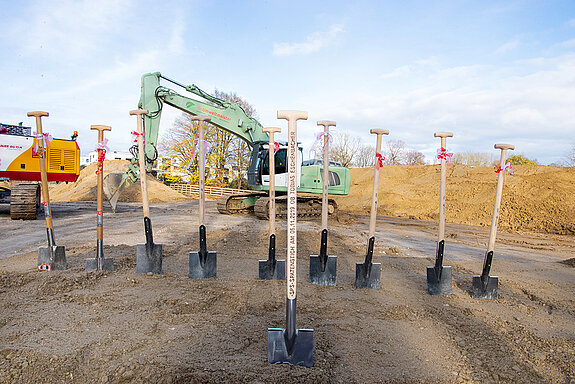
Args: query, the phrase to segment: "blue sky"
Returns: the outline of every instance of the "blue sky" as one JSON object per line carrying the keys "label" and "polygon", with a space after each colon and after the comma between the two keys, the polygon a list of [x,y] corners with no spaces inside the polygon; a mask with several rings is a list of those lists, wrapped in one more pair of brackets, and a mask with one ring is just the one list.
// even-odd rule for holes
{"label": "blue sky", "polygon": [[[423,152],[431,162],[439,143],[432,133],[446,130],[455,134],[448,142],[450,152],[485,152],[497,155],[493,143],[515,144],[514,154],[523,154],[545,165],[560,161],[575,140],[575,1],[383,1],[193,1],[140,1],[94,0],[2,1],[3,21],[0,25],[0,82],[0,123],[34,125],[25,112],[42,109],[50,113],[43,126],[56,137],[66,137],[79,130],[79,143],[84,155],[96,147],[96,132],[88,130],[91,124],[111,125],[110,149],[124,151],[129,147],[136,120],[127,113],[138,106],[141,74],[158,71],[183,84],[195,84],[211,94],[216,89],[236,93],[253,105],[263,126],[281,126],[280,140],[286,137],[287,123],[276,119],[277,109],[295,109],[309,111],[309,121],[299,123],[298,138],[309,150],[319,129],[315,123],[320,120],[336,120],[336,131],[359,137],[365,144],[375,144],[375,138],[368,133],[372,127],[391,130],[388,139],[403,140],[409,148]],[[167,132],[180,112],[166,106],[163,114],[160,134]]]}

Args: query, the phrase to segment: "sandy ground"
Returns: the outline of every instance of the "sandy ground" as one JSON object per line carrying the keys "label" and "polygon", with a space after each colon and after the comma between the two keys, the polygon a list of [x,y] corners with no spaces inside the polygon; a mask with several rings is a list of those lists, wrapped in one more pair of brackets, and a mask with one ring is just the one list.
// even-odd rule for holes
{"label": "sandy ground", "polygon": [[[10,221],[7,205],[0,205],[0,294],[0,383],[363,383],[449,383],[530,382],[575,383],[575,238],[571,235],[499,232],[491,275],[499,276],[499,300],[471,299],[471,276],[480,273],[489,232],[485,227],[447,224],[445,264],[453,267],[453,295],[429,296],[426,290],[426,266],[434,264],[436,222],[378,216],[374,259],[382,264],[382,286],[380,290],[354,289],[355,263],[363,260],[368,230],[367,215],[342,214],[330,221],[329,254],[338,256],[338,286],[322,287],[308,283],[309,255],[318,253],[320,225],[317,221],[298,221],[298,280],[297,327],[314,329],[314,366],[310,368],[267,364],[267,328],[285,326],[285,282],[256,280],[258,259],[267,258],[267,223],[248,216],[224,216],[217,213],[214,202],[207,202],[208,249],[218,253],[218,279],[194,280],[187,278],[189,252],[198,250],[197,200],[151,204],[155,241],[164,244],[164,274],[151,276],[135,273],[135,244],[145,241],[139,203],[120,203],[118,213],[104,212],[105,257],[114,259],[115,272],[84,272],[85,259],[95,257],[96,219],[95,202],[55,202],[53,211],[57,244],[65,246],[69,267],[66,271],[40,272],[36,270],[37,248],[46,244],[43,219],[34,222]],[[285,222],[278,222],[278,257],[285,258]]]}

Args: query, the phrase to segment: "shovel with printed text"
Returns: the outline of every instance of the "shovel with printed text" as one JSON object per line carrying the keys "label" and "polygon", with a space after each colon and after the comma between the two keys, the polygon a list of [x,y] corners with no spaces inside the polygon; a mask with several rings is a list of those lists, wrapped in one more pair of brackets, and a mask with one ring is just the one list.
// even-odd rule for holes
{"label": "shovel with printed text", "polygon": [[140,172],[141,191],[143,208],[146,244],[137,244],[136,249],[136,273],[146,273],[151,272],[157,274],[162,273],[162,244],[155,244],[153,240],[152,224],[151,222],[147,187],[146,166],[144,146],[143,115],[148,114],[147,110],[141,109],[130,111],[130,115],[135,115],[137,118],[137,131],[138,157]]}
{"label": "shovel with printed text", "polygon": [[508,169],[511,172],[509,163],[506,164],[506,154],[507,150],[514,150],[514,146],[509,144],[495,144],[494,149],[501,149],[500,165],[498,166],[496,171],[498,174],[497,186],[493,213],[487,250],[484,260],[482,274],[473,276],[472,281],[472,298],[498,299],[498,276],[489,276],[492,263],[494,247],[499,217],[502,194],[505,177],[505,173]]}
{"label": "shovel with printed text", "polygon": [[297,166],[297,119],[307,120],[308,112],[296,111],[278,111],[278,119],[288,119],[288,125],[288,205],[287,250],[287,272],[286,322],[286,328],[268,328],[268,362],[274,364],[283,363],[308,367],[313,367],[313,329],[296,329],[296,290],[297,286],[296,275],[297,251]]}
{"label": "shovel with printed text", "polygon": [[355,286],[356,288],[379,289],[381,280],[381,263],[372,263],[374,243],[375,241],[375,228],[377,212],[378,193],[380,168],[383,166],[383,158],[381,154],[381,147],[382,135],[388,135],[390,131],[382,129],[371,129],[369,133],[377,135],[376,148],[376,162],[374,174],[374,178],[369,227],[369,235],[365,261],[362,263],[356,263],[356,273]]}
{"label": "shovel with printed text", "polygon": [[103,125],[92,125],[90,129],[93,130],[98,130],[98,157],[99,167],[97,171],[98,176],[97,179],[97,237],[96,258],[91,258],[86,260],[86,271],[95,270],[101,271],[99,270],[113,271],[114,269],[113,258],[104,259],[103,244],[103,167],[106,150],[106,141],[104,141],[104,131],[110,131],[111,127]]}
{"label": "shovel with printed text", "polygon": [[199,224],[200,250],[197,252],[189,252],[189,278],[216,278],[217,270],[217,256],[216,252],[207,252],[206,229],[204,223],[205,201],[205,161],[204,132],[204,124],[211,121],[211,118],[206,116],[192,116],[191,119],[199,122],[199,137],[197,143],[199,151],[199,158],[198,162],[199,166]]}
{"label": "shovel with printed text", "polygon": [[269,241],[268,260],[259,260],[259,280],[285,280],[285,260],[277,260],[275,256],[276,250],[275,219],[276,208],[275,207],[275,148],[274,133],[279,133],[282,129],[274,127],[267,127],[262,129],[269,134],[268,154],[269,160]]}
{"label": "shovel with printed text", "polygon": [[37,130],[36,136],[36,140],[38,148],[38,154],[40,169],[42,197],[44,204],[44,208],[48,246],[38,248],[38,254],[37,265],[39,270],[65,270],[67,267],[67,263],[64,246],[57,246],[55,242],[52,217],[48,186],[48,180],[46,166],[46,150],[44,140],[44,135],[42,129],[41,117],[45,116],[49,116],[49,112],[35,111],[27,113],[27,117],[35,117]]}
{"label": "shovel with printed text", "polygon": [[336,126],[336,123],[332,121],[318,121],[316,125],[324,127],[323,136],[323,161],[322,180],[323,184],[322,207],[322,226],[320,248],[319,255],[310,255],[309,282],[315,284],[325,286],[332,286],[336,285],[337,269],[337,256],[328,256],[327,251],[328,227],[328,210],[329,164],[329,126]]}
{"label": "shovel with printed text", "polygon": [[436,257],[435,266],[427,266],[427,281],[428,293],[431,295],[448,294],[452,294],[452,273],[451,266],[443,266],[443,261],[445,241],[445,217],[446,195],[446,162],[448,154],[446,148],[446,137],[453,137],[453,134],[449,132],[439,132],[434,134],[434,137],[441,137],[441,149],[439,150],[438,157],[440,160],[441,171],[440,176],[440,193],[439,216],[439,227],[438,240],[436,248]]}

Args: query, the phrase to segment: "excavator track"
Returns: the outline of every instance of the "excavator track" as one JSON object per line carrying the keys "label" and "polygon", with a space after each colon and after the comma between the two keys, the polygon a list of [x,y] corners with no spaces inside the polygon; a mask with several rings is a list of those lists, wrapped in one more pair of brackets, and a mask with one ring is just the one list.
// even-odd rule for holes
{"label": "excavator track", "polygon": [[[322,210],[322,201],[321,197],[305,196],[298,196],[297,201],[297,208],[298,218],[313,217],[321,216]],[[269,197],[261,197],[255,204],[254,209],[255,216],[265,221],[269,219]],[[276,199],[276,217],[283,218],[287,218],[287,196],[278,196]],[[328,199],[328,214],[332,215],[336,214],[338,209],[336,201],[332,199]]]}
{"label": "excavator track", "polygon": [[12,220],[22,219],[23,220],[36,220],[40,207],[40,188],[39,184],[18,184],[20,185],[15,185],[11,188],[10,203],[10,216]]}
{"label": "excavator track", "polygon": [[228,215],[246,213],[250,213],[254,211],[254,206],[257,200],[268,195],[264,192],[254,192],[252,193],[229,195],[225,195],[221,197],[217,200],[217,208],[219,213]]}

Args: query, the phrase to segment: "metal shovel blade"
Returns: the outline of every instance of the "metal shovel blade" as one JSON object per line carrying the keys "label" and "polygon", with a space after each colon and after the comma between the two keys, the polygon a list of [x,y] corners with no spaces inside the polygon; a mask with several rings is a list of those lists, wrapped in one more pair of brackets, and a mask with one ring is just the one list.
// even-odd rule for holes
{"label": "metal shovel blade", "polygon": [[189,252],[189,278],[195,279],[198,278],[216,278],[217,266],[217,252],[207,252],[203,267],[200,258],[200,252]]}
{"label": "metal shovel blade", "polygon": [[443,266],[441,272],[441,276],[438,275],[434,266],[427,266],[427,289],[429,295],[447,295],[452,294],[452,266]]}
{"label": "metal shovel blade", "polygon": [[162,274],[162,244],[153,243],[148,245],[146,244],[137,244],[136,251],[136,273],[147,273],[151,272],[155,274]]}
{"label": "metal shovel blade", "polygon": [[309,367],[313,367],[313,329],[298,329],[296,333],[295,340],[291,348],[291,354],[288,350],[288,347],[286,343],[285,330],[281,328],[268,328],[268,363],[273,364],[283,364],[281,363]]}
{"label": "metal shovel blade", "polygon": [[124,188],[125,184],[123,181],[123,173],[110,173],[104,178],[103,187],[103,191],[107,199],[111,206],[113,212],[115,212],[118,200]]}
{"label": "metal shovel blade", "polygon": [[498,276],[487,276],[487,282],[485,285],[481,278],[481,275],[474,275],[472,281],[472,291],[471,295],[473,298],[492,299],[498,299]]}
{"label": "metal shovel blade", "polygon": [[65,246],[51,246],[51,253],[49,247],[40,247],[38,250],[38,258],[37,260],[39,268],[45,270],[65,270],[67,267],[67,262],[65,254]]}
{"label": "metal shovel blade", "polygon": [[325,286],[335,286],[337,274],[336,275],[337,267],[337,256],[328,256],[327,259],[324,270],[322,272],[321,264],[321,260],[319,255],[310,255],[309,282],[313,284]]}
{"label": "metal shovel blade", "polygon": [[98,270],[110,271],[114,271],[114,259],[112,258],[101,258],[103,259],[95,258],[88,258],[90,259],[86,259],[86,266],[85,270],[87,271]]}
{"label": "metal shovel blade", "polygon": [[356,265],[356,273],[355,288],[380,289],[381,271],[381,263],[371,263],[371,269],[369,263],[359,263],[359,261]]}
{"label": "metal shovel blade", "polygon": [[276,259],[275,267],[271,266],[271,261],[268,259],[264,260],[259,260],[259,280],[285,280],[285,274],[286,264],[285,260],[280,260]]}

